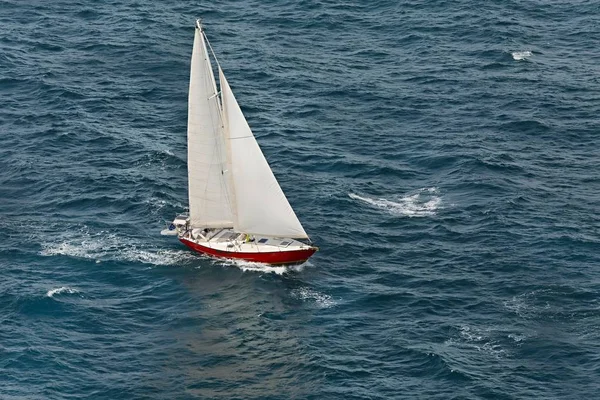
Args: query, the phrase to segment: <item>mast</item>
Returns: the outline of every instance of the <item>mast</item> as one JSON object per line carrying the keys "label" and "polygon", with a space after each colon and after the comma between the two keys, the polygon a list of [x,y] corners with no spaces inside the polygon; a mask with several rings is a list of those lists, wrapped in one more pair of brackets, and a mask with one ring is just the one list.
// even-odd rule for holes
{"label": "mast", "polygon": [[190,223],[192,227],[225,228],[233,226],[233,215],[231,209],[231,201],[228,194],[228,184],[224,172],[227,162],[221,117],[221,108],[215,80],[200,21],[196,21],[195,34],[190,71],[190,79],[188,103],[188,168]]}

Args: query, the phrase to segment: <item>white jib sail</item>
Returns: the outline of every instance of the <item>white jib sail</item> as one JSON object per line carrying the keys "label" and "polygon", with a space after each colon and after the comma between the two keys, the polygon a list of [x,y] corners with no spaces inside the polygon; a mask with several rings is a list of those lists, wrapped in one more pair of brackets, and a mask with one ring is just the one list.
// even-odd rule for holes
{"label": "white jib sail", "polygon": [[216,85],[203,35],[199,23],[197,23],[192,55],[188,105],[188,162],[189,202],[191,225],[195,227],[233,227],[233,219],[227,184],[224,173],[226,159],[225,152],[226,147],[223,138]]}
{"label": "white jib sail", "polygon": [[234,229],[239,232],[276,237],[289,238],[308,238],[308,237],[272,172],[235,98],[221,69],[219,67],[219,77],[222,97],[223,117],[225,121],[225,137],[228,143],[232,171],[231,178],[235,194]]}

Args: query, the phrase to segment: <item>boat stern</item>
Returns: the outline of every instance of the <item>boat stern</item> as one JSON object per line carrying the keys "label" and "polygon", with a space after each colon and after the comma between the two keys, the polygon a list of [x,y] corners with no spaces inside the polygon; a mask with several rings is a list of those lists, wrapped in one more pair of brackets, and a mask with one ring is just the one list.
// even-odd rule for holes
{"label": "boat stern", "polygon": [[188,229],[190,218],[188,214],[181,214],[176,216],[174,220],[170,223],[169,223],[165,229],[161,230],[161,235],[170,236],[178,236],[184,233]]}

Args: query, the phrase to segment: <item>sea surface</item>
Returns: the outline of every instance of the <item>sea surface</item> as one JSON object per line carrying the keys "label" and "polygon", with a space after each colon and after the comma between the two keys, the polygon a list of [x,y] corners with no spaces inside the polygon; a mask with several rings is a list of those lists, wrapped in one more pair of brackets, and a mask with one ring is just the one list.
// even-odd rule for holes
{"label": "sea surface", "polygon": [[[591,399],[600,396],[600,7],[598,1],[375,1],[291,0],[247,1],[44,1],[0,0],[0,399]],[[306,264],[292,268],[217,261],[193,254],[175,239],[158,235],[165,222],[187,207],[186,130],[189,69],[195,18],[203,18],[206,32],[253,131],[300,220],[320,251]]]}

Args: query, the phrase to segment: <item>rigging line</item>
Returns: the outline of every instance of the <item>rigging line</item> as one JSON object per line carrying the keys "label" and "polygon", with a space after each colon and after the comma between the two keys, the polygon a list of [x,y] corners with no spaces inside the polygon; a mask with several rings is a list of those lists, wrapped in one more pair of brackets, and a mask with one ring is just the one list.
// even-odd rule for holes
{"label": "rigging line", "polygon": [[[209,97],[208,101],[215,99],[217,106],[218,116],[221,123],[221,130],[225,129],[225,123],[223,106],[222,101],[222,90],[221,83],[219,77],[219,90],[217,91],[216,85],[216,81],[214,77],[214,73],[212,69],[212,65],[209,57],[206,57],[213,76],[213,83],[215,87],[215,93]],[[220,65],[211,44],[210,43],[204,29],[201,29],[201,33],[203,38],[208,46],[210,50],[214,60],[218,68],[217,70],[221,69]],[[227,199],[231,208],[232,204],[229,194],[230,193],[226,193]],[[205,46],[204,46],[206,51],[206,44]],[[208,56],[208,52],[205,54]]]}
{"label": "rigging line", "polygon": [[[215,93],[219,117],[221,121],[223,130],[226,129],[225,126],[226,122],[224,116],[224,109],[223,98],[222,83],[219,75],[219,91]],[[225,189],[225,194],[231,210],[234,221],[236,218],[236,211],[234,211],[236,207],[234,203],[235,189],[232,187],[230,187],[231,181],[231,177],[228,177],[228,182],[223,182]],[[222,71],[222,69],[211,44],[206,34],[204,29],[201,29],[201,33],[209,48],[215,62],[218,68],[217,69]],[[220,99],[218,94],[221,94]]]}
{"label": "rigging line", "polygon": [[212,46],[205,33],[205,30],[203,29],[202,28],[201,32],[204,37],[214,59],[218,67],[221,68]]}
{"label": "rigging line", "polygon": [[[221,83],[219,78],[219,91],[215,93],[216,100],[218,105],[218,109],[219,117],[221,121],[222,129],[225,129],[225,124],[226,122],[223,114],[224,114],[223,105],[219,98],[220,93],[221,101],[223,96]],[[230,193],[230,188],[227,182],[222,182],[223,186],[224,184],[226,198],[232,212],[232,214],[235,214],[234,210],[235,206],[233,203],[233,195],[234,194]],[[203,36],[217,66],[218,70],[222,70],[210,41],[209,41],[204,29],[202,29],[201,32]],[[235,215],[232,215],[234,218],[235,220]]]}
{"label": "rigging line", "polygon": [[[204,49],[206,60],[211,71],[213,87],[216,93],[208,98],[208,102],[212,101],[216,102],[218,117],[221,127],[219,136],[216,140],[215,145],[219,154],[223,154],[222,144],[221,140],[223,137],[222,131],[224,128],[225,123],[222,106],[219,95],[222,95],[221,89],[217,91],[213,68],[211,62],[206,46],[207,43],[214,60],[220,70],[220,65],[217,59],[214,51],[205,33],[205,29],[201,29],[202,38],[205,42]],[[229,209],[232,214],[234,206],[233,201],[233,197],[226,182],[222,181],[220,183],[222,188],[225,189],[224,192]],[[223,175],[224,167],[222,162],[220,162],[221,175]],[[213,117],[211,113],[211,121]]]}

